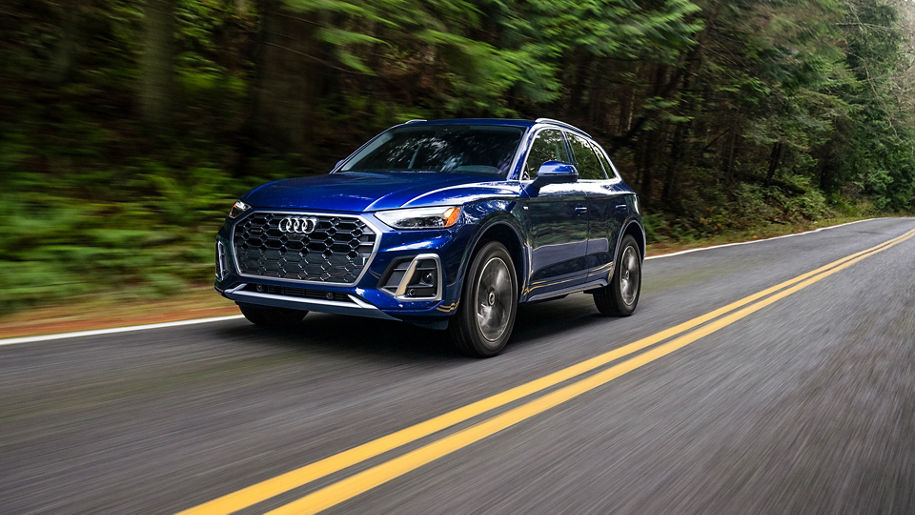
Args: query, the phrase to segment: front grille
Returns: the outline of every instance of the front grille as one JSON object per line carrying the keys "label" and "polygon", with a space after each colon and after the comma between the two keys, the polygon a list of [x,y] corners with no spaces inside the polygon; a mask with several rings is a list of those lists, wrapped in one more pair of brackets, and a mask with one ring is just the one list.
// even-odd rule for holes
{"label": "front grille", "polygon": [[[350,284],[355,282],[371,257],[377,236],[367,224],[357,217],[345,216],[255,212],[236,223],[233,244],[240,273],[247,275],[328,283]],[[314,230],[308,234],[280,231],[280,221],[289,216],[299,218],[306,217],[315,219]]]}

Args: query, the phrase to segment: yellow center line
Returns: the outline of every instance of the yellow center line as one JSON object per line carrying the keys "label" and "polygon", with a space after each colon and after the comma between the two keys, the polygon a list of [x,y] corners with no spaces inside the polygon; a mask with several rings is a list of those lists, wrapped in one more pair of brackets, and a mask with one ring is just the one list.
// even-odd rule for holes
{"label": "yellow center line", "polygon": [[768,295],[856,258],[900,241],[915,231],[910,232],[876,246],[837,260],[695,318],[613,350],[604,353],[544,376],[365,443],[304,466],[225,495],[184,511],[179,515],[210,513],[230,513],[253,505],[409,443],[558,384],[689,330]]}
{"label": "yellow center line", "polygon": [[493,417],[468,428],[440,439],[327,486],[288,504],[266,513],[270,515],[305,514],[315,513],[347,500],[449,454],[601,386],[631,371],[680,349],[800,290],[912,237],[915,231],[910,231],[902,237],[878,249],[849,260],[834,268],[814,276],[756,303],[741,309],[722,318],[627,360]]}

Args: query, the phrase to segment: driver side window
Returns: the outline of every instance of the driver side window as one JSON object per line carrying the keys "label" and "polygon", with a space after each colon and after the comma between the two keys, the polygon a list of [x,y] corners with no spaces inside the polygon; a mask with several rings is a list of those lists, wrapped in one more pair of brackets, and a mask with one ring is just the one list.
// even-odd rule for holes
{"label": "driver side window", "polygon": [[548,129],[539,132],[536,137],[529,150],[526,164],[522,179],[535,179],[537,176],[537,172],[543,163],[551,160],[569,163],[571,162],[561,131],[552,129]]}

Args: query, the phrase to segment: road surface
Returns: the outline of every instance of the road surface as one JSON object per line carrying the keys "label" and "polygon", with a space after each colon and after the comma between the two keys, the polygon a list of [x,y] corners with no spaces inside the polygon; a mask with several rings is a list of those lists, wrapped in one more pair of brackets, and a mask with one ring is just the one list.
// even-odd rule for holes
{"label": "road surface", "polygon": [[513,340],[503,355],[487,360],[467,359],[449,350],[440,333],[389,322],[310,314],[298,332],[265,331],[240,320],[0,346],[0,508],[5,513],[162,513],[182,511],[305,512],[326,508],[332,513],[425,513],[915,512],[915,231],[915,218],[875,219],[815,233],[648,260],[639,310],[629,318],[600,318],[588,294],[522,308]]}

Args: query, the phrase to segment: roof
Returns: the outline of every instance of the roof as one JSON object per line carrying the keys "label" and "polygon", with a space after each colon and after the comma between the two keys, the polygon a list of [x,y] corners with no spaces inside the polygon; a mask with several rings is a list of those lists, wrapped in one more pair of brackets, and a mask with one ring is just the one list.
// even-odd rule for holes
{"label": "roof", "polygon": [[479,125],[496,125],[507,126],[528,127],[533,126],[535,122],[531,120],[517,119],[489,118],[458,118],[456,119],[420,120],[411,120],[405,123],[413,124],[428,125],[462,125],[466,124]]}
{"label": "roof", "polygon": [[523,119],[491,118],[459,118],[455,119],[421,120],[408,120],[405,124],[434,125],[480,125],[511,126],[528,128],[538,124],[547,124],[575,131],[590,137],[586,132],[570,124],[557,120],[546,118],[539,118],[535,120]]}

